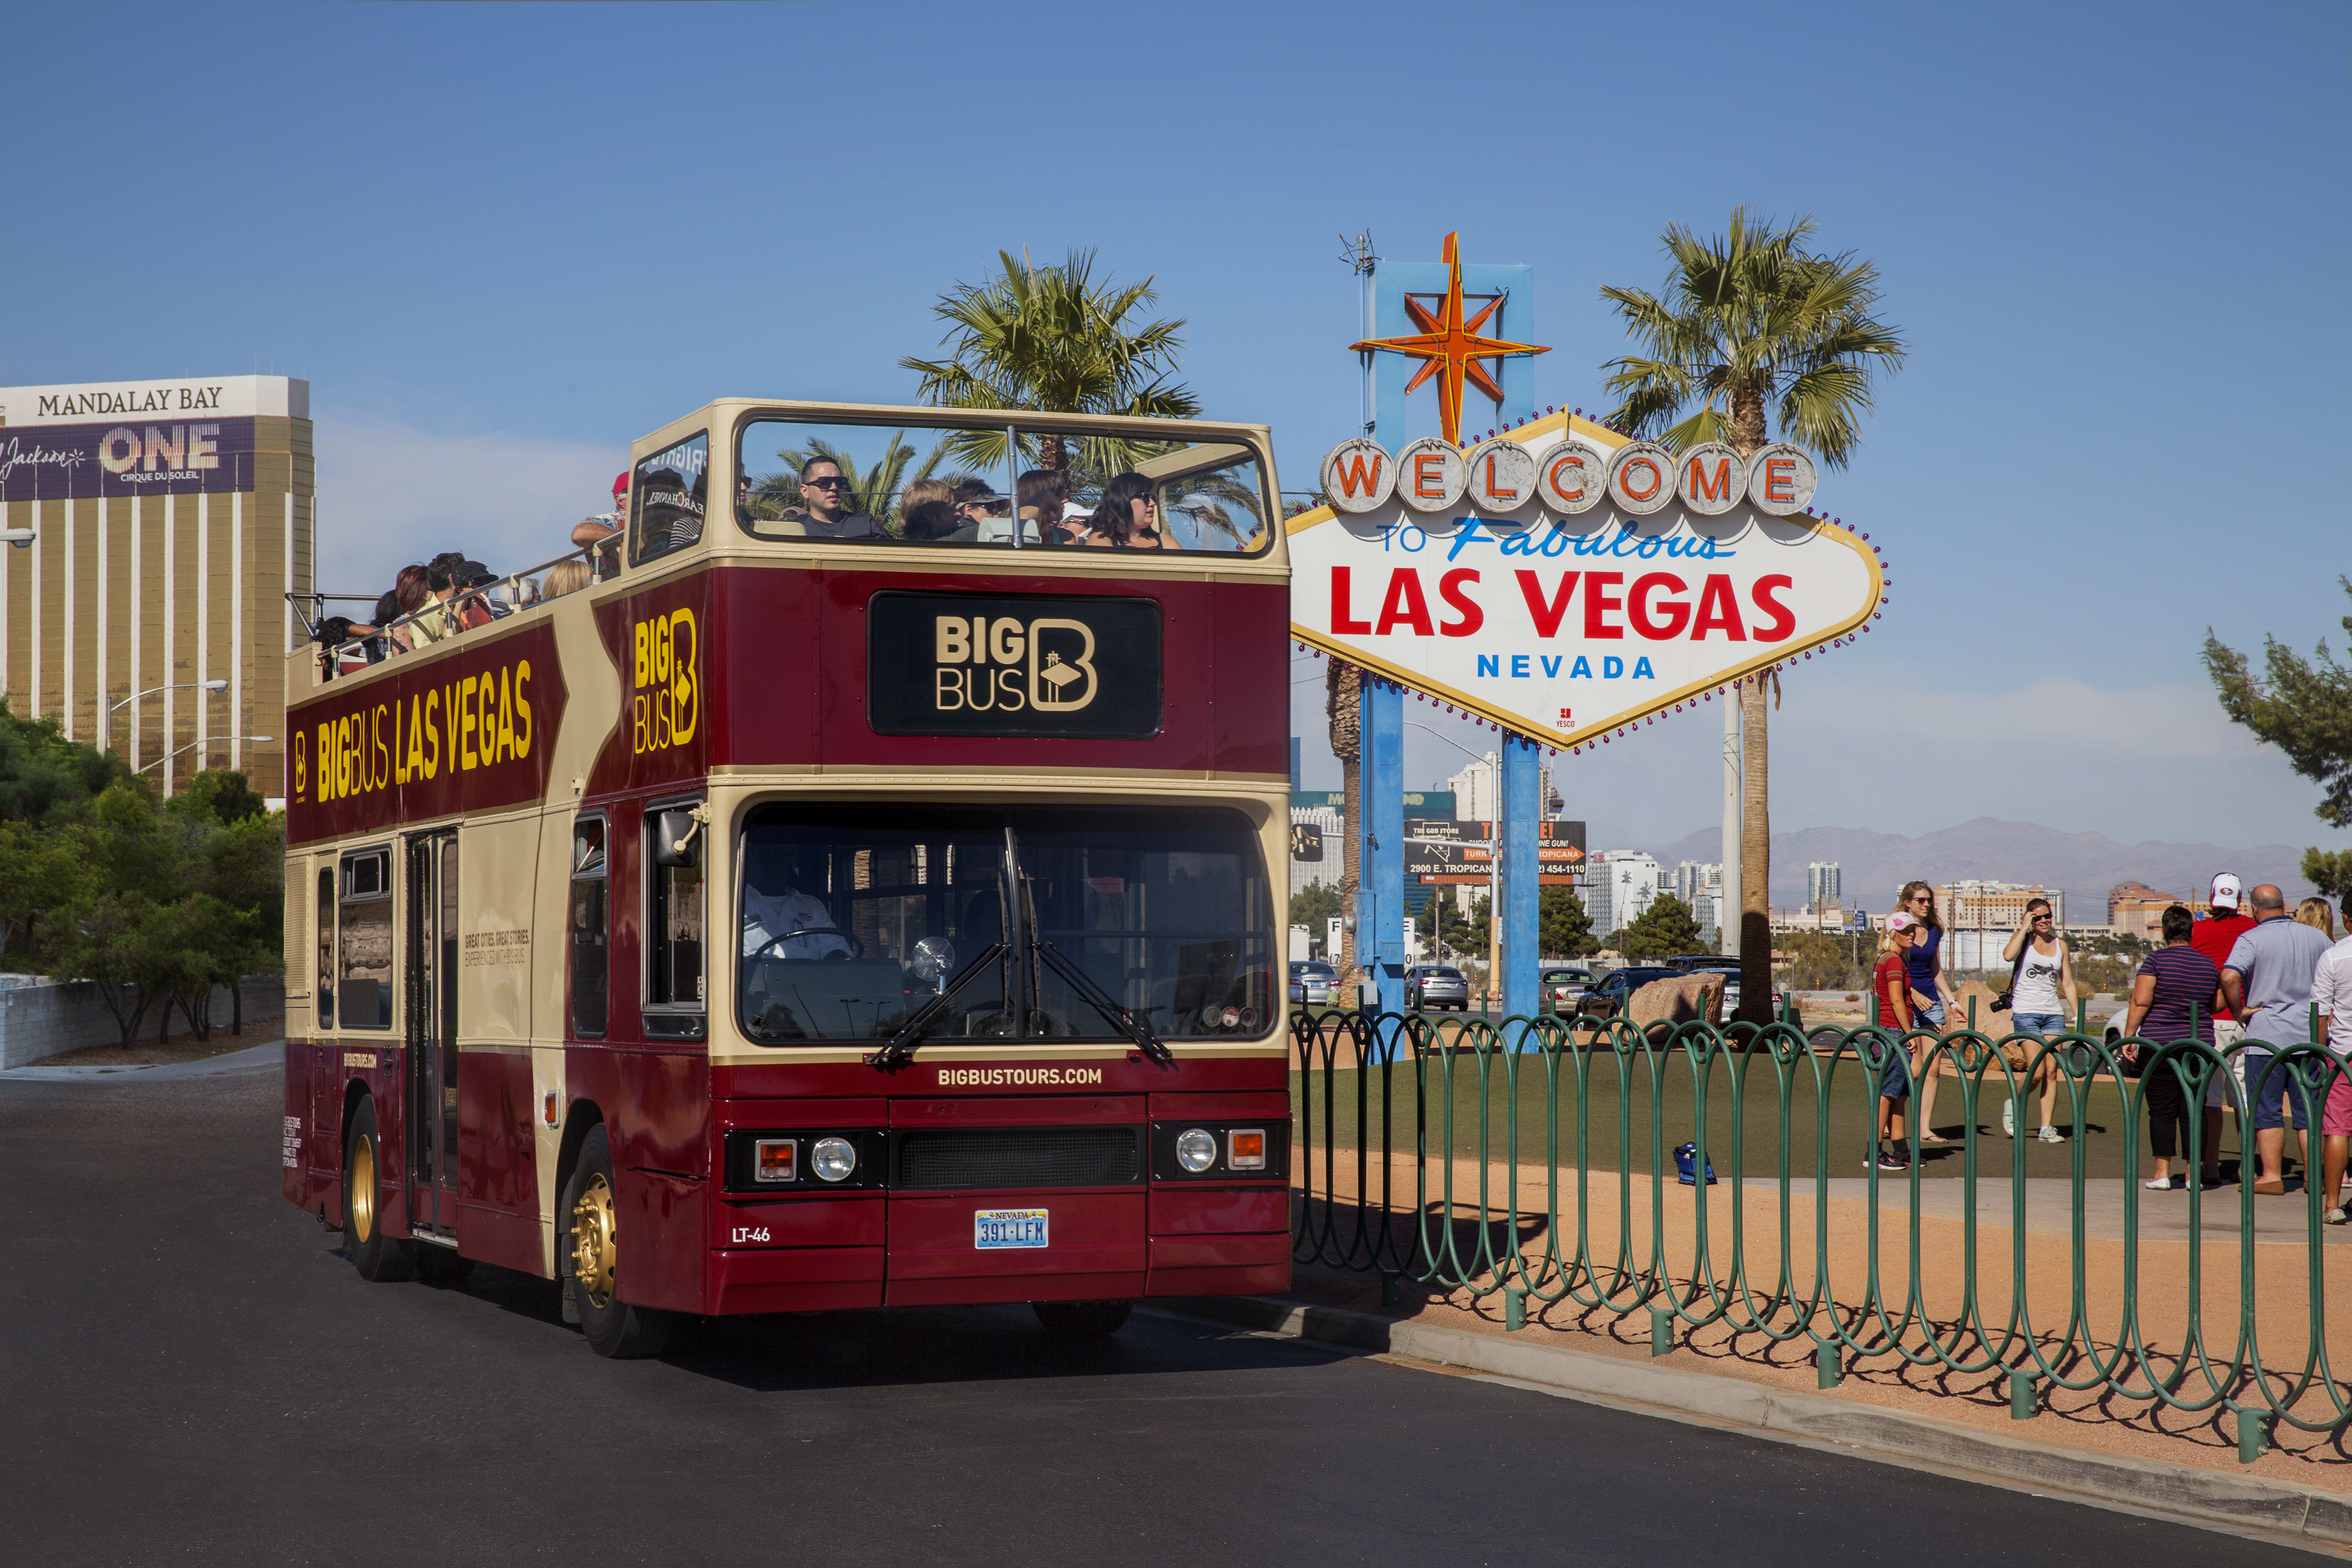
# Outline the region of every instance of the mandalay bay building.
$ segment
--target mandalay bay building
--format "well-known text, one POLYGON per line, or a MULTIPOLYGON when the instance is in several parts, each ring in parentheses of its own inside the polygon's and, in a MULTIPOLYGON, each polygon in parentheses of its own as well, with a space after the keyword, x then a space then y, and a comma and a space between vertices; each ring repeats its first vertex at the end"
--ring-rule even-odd
POLYGON ((0 550, 0 694, 18 717, 56 716, 69 738, 113 749, 166 792, 205 766, 242 768, 263 796, 283 796, 284 653, 302 634, 285 595, 312 589, 315 484, 308 382, 278 376, 232 377, 0 388, 0 528, 11 542, 0 550))

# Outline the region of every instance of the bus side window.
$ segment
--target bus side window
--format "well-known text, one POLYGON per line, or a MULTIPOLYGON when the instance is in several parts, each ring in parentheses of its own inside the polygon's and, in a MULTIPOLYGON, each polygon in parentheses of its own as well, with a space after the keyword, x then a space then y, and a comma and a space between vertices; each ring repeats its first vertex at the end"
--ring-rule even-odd
POLYGON ((634 543, 632 560, 640 563, 696 543, 701 537, 708 496, 709 436, 703 432, 636 463, 628 496, 633 511, 630 531, 634 543))
POLYGON ((646 814, 645 857, 647 904, 646 937, 648 969, 645 999, 646 1008, 699 1012, 704 1007, 704 908, 701 824, 691 818, 691 802, 674 802, 646 814))
POLYGON ((336 873, 331 864, 320 870, 316 881, 317 969, 313 1009, 313 1034, 330 1032, 335 1026, 335 980, 334 954, 336 896, 336 873))
POLYGON ((389 1030, 392 1026, 394 904, 390 850, 375 849, 346 856, 341 866, 343 883, 340 909, 337 977, 338 1020, 343 1030, 389 1030))
POLYGON ((576 819, 572 841, 569 931, 569 953, 572 1019, 575 1036, 602 1037, 607 1028, 609 988, 609 907, 605 818, 598 814, 576 819))

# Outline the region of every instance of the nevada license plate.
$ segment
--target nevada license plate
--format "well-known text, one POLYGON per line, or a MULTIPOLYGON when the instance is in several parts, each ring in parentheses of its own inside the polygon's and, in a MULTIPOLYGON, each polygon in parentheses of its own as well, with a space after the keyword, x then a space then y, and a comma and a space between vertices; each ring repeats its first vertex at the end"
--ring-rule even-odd
POLYGON ((1041 1209, 1006 1209, 975 1211, 975 1248, 982 1249, 1022 1248, 1045 1248, 1048 1246, 1048 1211, 1041 1209))

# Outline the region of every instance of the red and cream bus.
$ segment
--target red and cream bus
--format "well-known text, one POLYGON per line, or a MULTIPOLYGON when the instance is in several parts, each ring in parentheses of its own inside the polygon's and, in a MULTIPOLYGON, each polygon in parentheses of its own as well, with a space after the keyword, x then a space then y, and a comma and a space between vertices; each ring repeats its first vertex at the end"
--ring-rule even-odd
POLYGON ((723 400, 635 444, 626 532, 594 561, 503 585, 495 622, 454 633, 430 611, 411 651, 361 668, 298 650, 289 750, 284 1194, 334 1226, 368 1279, 459 1273, 475 1259, 562 1281, 564 1312, 604 1355, 656 1354, 677 1316, 1028 1301, 1050 1332, 1108 1333, 1140 1297, 1277 1291, 1288 1282, 1288 1110, 1282 943, 1287 810, 1287 574, 1267 432, 1262 426, 723 400))

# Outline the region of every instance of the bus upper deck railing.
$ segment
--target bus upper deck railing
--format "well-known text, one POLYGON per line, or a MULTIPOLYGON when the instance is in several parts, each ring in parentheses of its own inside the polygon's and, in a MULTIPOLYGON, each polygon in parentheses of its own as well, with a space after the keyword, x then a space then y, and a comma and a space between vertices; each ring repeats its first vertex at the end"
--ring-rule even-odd
POLYGON ((1294 1011, 1297 1263, 1381 1274, 1390 1301, 1405 1281, 1501 1305, 1508 1330, 1553 1307, 1599 1327, 1646 1313, 1654 1350, 1705 1331, 1743 1358, 1807 1353, 1826 1388, 1863 1363, 1978 1384, 2026 1417, 2060 1390, 2145 1412, 2158 1407, 2221 1427, 2251 1463, 2281 1426, 2335 1440, 2352 1424, 2347 1388, 2329 1364, 2327 1292, 2352 1254, 2328 1243, 2315 1168, 2301 1200, 2254 1197, 2251 1146, 2234 1199, 2143 1190, 2138 1176, 2148 1087, 2169 1075, 2185 1103, 2188 1168, 2213 1164, 2200 1107, 2212 1084, 2243 1128, 2253 1093, 2303 1101, 2315 1164, 2326 1096, 2346 1066, 2316 1043, 2280 1052, 2254 1086, 2234 1071, 2247 1048, 2024 1035, 1769 1026, 1609 1022, 1586 1031, 1556 1016, 1444 1022, 1419 1015, 1294 1011), (1946 1149, 1906 1130, 1908 1171, 1882 1171, 1874 1157, 1877 1089, 1900 1049, 1918 1085, 1935 1073, 1967 1131, 1946 1149), (2063 1174, 2033 1175, 2061 1158, 2027 1124, 2043 1061, 2056 1071, 2058 1119, 2071 1129, 2063 1174), (2017 1137, 2006 1155, 1989 1153, 1978 1124, 2005 1098, 2018 1102, 2017 1137), (2149 1220, 2156 1203, 2186 1205, 2186 1246, 2149 1220), (1959 1188, 1954 1219, 1922 1215, 1927 1200, 1959 1188), (1979 1197, 1998 1198, 2006 1181, 2006 1217, 1979 1218, 1979 1197))

